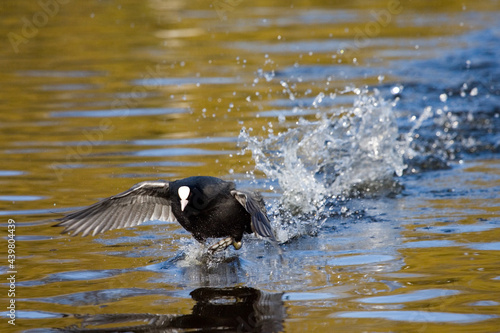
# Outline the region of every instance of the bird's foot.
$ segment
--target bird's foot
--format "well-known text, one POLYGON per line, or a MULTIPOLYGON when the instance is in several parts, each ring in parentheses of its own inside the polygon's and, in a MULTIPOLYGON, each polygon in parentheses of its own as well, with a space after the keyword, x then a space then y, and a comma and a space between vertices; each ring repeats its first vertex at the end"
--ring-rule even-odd
POLYGON ((241 241, 237 242, 231 237, 227 237, 210 246, 208 249, 208 253, 212 255, 216 252, 224 250, 231 245, 237 250, 241 249, 242 243, 241 241))
POLYGON ((241 241, 237 242, 234 239, 232 243, 232 244, 235 249, 235 250, 239 250, 242 246, 242 242, 241 241))

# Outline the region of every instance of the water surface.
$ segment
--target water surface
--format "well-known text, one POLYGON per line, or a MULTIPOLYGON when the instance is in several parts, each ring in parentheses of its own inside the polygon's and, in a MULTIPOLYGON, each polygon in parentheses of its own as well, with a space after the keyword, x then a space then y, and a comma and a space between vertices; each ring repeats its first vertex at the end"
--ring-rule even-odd
MULTIPOLYGON (((500 328, 500 160, 500 33, 498 1, 385 2, 381 1, 294 2, 224 1, 186 3, 177 1, 60 3, 44 10, 38 2, 2 1, 0 97, 0 216, 0 225, 7 249, 8 219, 16 220, 16 326, 10 325, 5 309, 0 312, 2 329, 14 332, 54 332, 58 329, 114 331, 208 330, 247 331, 385 332, 389 331, 492 332, 500 328), (242 250, 230 249, 209 261, 201 259, 202 248, 177 223, 150 222, 143 226, 86 238, 63 236, 50 220, 67 211, 117 193, 145 179, 173 179, 202 174, 236 181, 238 186, 262 190, 283 255, 272 246, 252 236, 245 237, 242 250)), ((8 285, 3 279, 2 305, 9 304, 8 285)), ((5 258, 0 269, 6 279, 9 265, 5 258)))

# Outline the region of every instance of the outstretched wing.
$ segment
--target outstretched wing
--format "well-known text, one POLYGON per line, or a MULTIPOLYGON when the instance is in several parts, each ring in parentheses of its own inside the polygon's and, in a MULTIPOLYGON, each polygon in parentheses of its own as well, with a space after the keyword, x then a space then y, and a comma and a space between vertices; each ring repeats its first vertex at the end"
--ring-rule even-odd
POLYGON ((92 205, 64 216, 63 218, 58 219, 59 223, 54 226, 61 226, 65 227, 63 233, 71 232, 73 236, 82 233, 82 237, 90 234, 95 235, 113 229, 130 227, 139 225, 149 220, 176 221, 175 217, 172 212, 169 194, 169 182, 161 180, 156 181, 145 181, 137 184, 128 190, 121 193, 102 200, 92 205))
POLYGON ((267 237, 275 241, 275 237, 272 231, 271 225, 266 213, 265 206, 264 202, 260 194, 256 192, 251 192, 235 190, 232 190, 231 193, 235 198, 245 209, 251 216, 251 226, 253 231, 257 234, 263 237, 267 237))

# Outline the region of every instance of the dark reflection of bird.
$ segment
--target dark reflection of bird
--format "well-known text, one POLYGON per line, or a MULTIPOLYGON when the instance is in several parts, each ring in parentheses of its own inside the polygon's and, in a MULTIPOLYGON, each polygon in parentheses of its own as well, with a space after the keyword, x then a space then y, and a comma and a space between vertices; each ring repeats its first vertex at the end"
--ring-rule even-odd
POLYGON ((83 315, 75 315, 74 317, 82 320, 79 326, 75 325, 64 328, 63 332, 174 332, 179 331, 230 332, 261 332, 270 333, 283 331, 283 323, 286 313, 282 298, 282 293, 270 293, 247 287, 221 288, 206 288, 194 289, 190 294, 196 303, 190 314, 160 314, 138 313, 83 315))
POLYGON ((132 227, 150 220, 171 221, 178 221, 198 241, 203 243, 208 238, 224 238, 210 247, 208 251, 212 253, 226 248, 232 244, 236 250, 241 248, 243 233, 253 233, 276 242, 266 212, 264 201, 258 192, 235 190, 235 183, 222 180, 218 178, 205 176, 195 176, 171 182, 162 180, 141 182, 126 191, 102 200, 90 206, 69 214, 60 219, 56 226, 65 226, 64 233, 81 234, 85 236, 90 234, 95 235, 112 229, 132 227))

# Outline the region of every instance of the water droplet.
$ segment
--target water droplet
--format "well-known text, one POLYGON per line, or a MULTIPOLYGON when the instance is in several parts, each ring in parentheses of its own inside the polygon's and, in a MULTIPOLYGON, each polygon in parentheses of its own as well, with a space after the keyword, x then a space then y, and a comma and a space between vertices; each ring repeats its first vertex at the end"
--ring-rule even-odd
POLYGON ((400 86, 395 86, 391 88, 391 93, 394 95, 400 94, 401 92, 401 90, 400 86))
POLYGON ((264 76, 267 82, 271 81, 273 79, 275 75, 274 70, 270 71, 272 72, 268 72, 264 73, 264 76))
POLYGON ((441 102, 443 102, 443 103, 447 101, 448 96, 444 93, 441 93, 439 97, 441 102))
POLYGON ((314 100, 312 104, 313 106, 313 107, 317 108, 319 104, 323 101, 324 96, 325 96, 323 92, 322 92, 318 94, 314 100))

